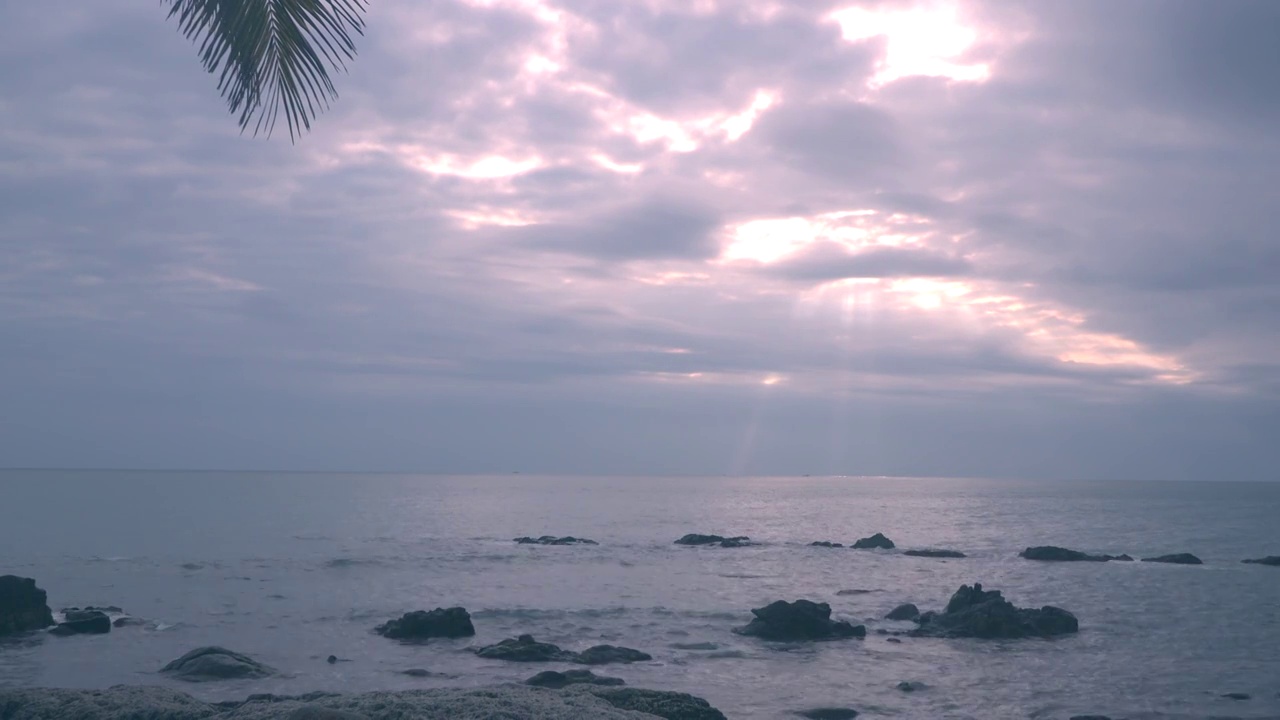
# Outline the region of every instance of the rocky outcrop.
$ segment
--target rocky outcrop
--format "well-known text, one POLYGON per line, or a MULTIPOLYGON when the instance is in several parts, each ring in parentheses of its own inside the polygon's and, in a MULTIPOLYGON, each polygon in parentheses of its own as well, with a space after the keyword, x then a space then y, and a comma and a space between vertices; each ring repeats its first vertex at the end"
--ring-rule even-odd
POLYGON ((859 715, 858 711, 848 708, 825 707, 798 711, 794 713, 797 716, 813 720, 852 720, 859 715))
POLYGON ((1248 564, 1256 564, 1272 566, 1280 566, 1280 556, 1268 556, 1262 558, 1246 559, 1241 562, 1248 564))
POLYGON ((754 619, 747 625, 734 631, 740 634, 775 641, 805 641, 830 640, 866 636, 866 627, 861 625, 855 626, 846 621, 834 621, 830 620, 831 610, 827 603, 816 603, 802 599, 792 602, 776 601, 764 607, 753 609, 754 619))
POLYGON ((524 681, 529 686, 557 689, 576 684, 585 684, 603 686, 620 686, 625 685, 625 681, 619 678, 598 676, 589 670, 569 670, 564 672, 552 671, 543 671, 524 681))
POLYGON ((1147 558, 1142 558, 1142 562, 1164 563, 1171 564, 1194 565, 1199 565, 1203 564, 1202 560, 1193 554, 1187 553, 1179 553, 1147 558))
POLYGON ((907 556, 933 558, 964 558, 967 556, 962 552, 953 550, 941 549, 915 549, 903 551, 903 554, 907 556))
POLYGON ((889 539, 881 533, 877 533, 869 537, 859 539, 851 546, 855 549, 891 549, 895 548, 895 544, 889 539))
POLYGON ((560 546, 569 545, 599 545, 596 541, 584 538, 578 538, 571 536, 560 537, 552 536, 542 536, 537 538, 527 537, 514 538, 514 542, 521 544, 530 544, 560 546))
POLYGON ((1118 555, 1093 555, 1078 551, 1055 546, 1038 546, 1026 548, 1020 553, 1020 557, 1032 560, 1054 562, 1096 562, 1119 561, 1130 561, 1134 559, 1126 554, 1118 555))
POLYGON ((320 692, 294 697, 257 694, 244 701, 209 703, 163 687, 118 686, 103 690, 76 690, 36 688, 0 689, 0 704, 6 720, 50 720, 54 718, 92 718, 96 720, 137 720, 144 718, 171 720, 353 720, 357 718, 535 718, 539 720, 635 720, 645 717, 669 720, 725 720, 725 716, 700 697, 679 693, 585 684, 576 684, 557 691, 513 684, 493 687, 437 689, 345 695, 320 692))
POLYGON ((707 535, 692 533, 684 536, 674 542, 674 544, 689 546, 716 546, 730 548, 747 546, 751 544, 749 537, 745 536, 726 537, 717 535, 707 535))
POLYGON ((47 606, 47 595, 45 591, 36 586, 34 579, 8 575, 0 576, 0 637, 9 634, 41 629, 54 625, 51 609, 47 606))
POLYGON ((197 648, 161 668, 161 672, 176 679, 192 682, 202 682, 224 680, 268 677, 276 674, 275 670, 245 655, 215 646, 197 648))
POLYGON ((891 611, 886 615, 886 619, 903 621, 904 620, 913 620, 920 616, 920 612, 916 605, 910 603, 906 603, 898 606, 891 611))
POLYGON ((844 548, 844 545, 840 543, 836 543, 828 541, 817 541, 810 543, 811 547, 840 548, 844 548))
POLYGON ((420 640, 431 638, 454 638, 475 636, 475 630, 468 612, 462 607, 438 608, 431 611, 415 611, 404 614, 401 618, 392 620, 378 626, 373 630, 378 634, 391 639, 420 640))
POLYGON ((581 653, 565 650, 551 643, 538 642, 530 635, 526 634, 513 639, 509 638, 493 645, 482 647, 476 650, 477 655, 484 658, 503 660, 514 662, 560 662, 591 665, 638 662, 652 660, 650 655, 634 649, 609 645, 600 645, 589 648, 581 653))
POLYGON ((918 626, 911 634, 917 636, 953 638, 1010 638, 1043 637, 1074 633, 1078 631, 1078 622, 1075 616, 1065 610, 1050 606, 1034 609, 1017 608, 1003 597, 1000 591, 984 591, 980 584, 962 586, 952 597, 944 611, 924 613, 916 619, 918 626))
MULTIPOLYGON (((111 619, 102 609, 90 607, 88 608, 67 608, 62 610, 64 620, 51 630, 51 634, 62 636, 81 634, 104 634, 109 633, 113 626, 111 619)), ((119 607, 111 609, 119 612, 119 607)))

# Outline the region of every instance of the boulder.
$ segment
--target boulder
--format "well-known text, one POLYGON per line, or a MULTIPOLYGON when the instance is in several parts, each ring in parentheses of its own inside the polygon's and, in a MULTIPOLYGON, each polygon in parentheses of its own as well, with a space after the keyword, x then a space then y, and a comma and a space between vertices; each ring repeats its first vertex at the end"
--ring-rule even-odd
POLYGON ((1148 558, 1143 558, 1142 562, 1166 563, 1171 564, 1196 565, 1203 564, 1202 560, 1190 553, 1180 553, 1148 558))
POLYGON ((842 548, 845 546, 840 543, 835 543, 828 541, 817 541, 810 543, 810 547, 842 548))
POLYGON ((78 634, 102 634, 109 633, 113 625, 108 615, 97 609, 68 608, 63 610, 64 620, 51 630, 51 634, 62 636, 66 636, 78 634))
POLYGON ((895 686, 899 691, 906 692, 913 692, 925 689, 924 683, 912 681, 901 681, 895 686))
POLYGON ((751 545, 749 537, 743 536, 727 537, 716 535, 707 535, 692 533, 686 535, 675 541, 675 544, 689 546, 717 546, 729 548, 751 545))
POLYGON ((571 536, 559 537, 547 535, 536 538, 526 537, 515 538, 513 541, 519 544, 526 544, 549 545, 558 546, 579 544, 584 545, 599 545, 596 541, 584 538, 578 538, 571 536))
POLYGON ((858 711, 848 708, 825 707, 823 708, 815 708, 807 710, 797 711, 794 714, 800 717, 808 718, 810 720, 851 720, 859 715, 858 711))
POLYGON ((828 640, 866 636, 866 627, 861 625, 855 626, 846 621, 834 621, 830 620, 831 610, 827 603, 816 603, 802 599, 792 602, 776 601, 764 607, 753 609, 754 619, 747 625, 734 631, 740 634, 776 641, 801 641, 828 640))
POLYGON ((896 546, 893 542, 881 533, 877 533, 869 537, 857 540, 852 546, 855 549, 892 549, 896 546))
POLYGON ((920 612, 916 605, 910 603, 906 603, 898 606, 891 611, 886 615, 886 619, 893 620, 913 620, 919 616, 920 612))
POLYGON ((725 716, 704 699, 683 693, 650 690, 621 687, 612 687, 593 685, 579 685, 564 691, 585 693, 605 701, 617 709, 649 714, 668 720, 726 720, 725 716))
POLYGON ((1092 555, 1079 551, 1053 546, 1038 546, 1025 548, 1019 556, 1031 560, 1061 562, 1079 562, 1083 561, 1104 562, 1111 560, 1132 560, 1126 555, 1119 556, 1101 555, 1092 555))
POLYGON ((918 626, 911 634, 915 636, 952 638, 1006 638, 1047 637, 1078 632, 1078 622, 1074 615, 1062 609, 1050 606, 1037 609, 1018 608, 1003 598, 1000 591, 984 591, 980 584, 962 586, 952 597, 944 611, 924 613, 916 619, 918 626))
POLYGON ((1272 566, 1280 566, 1280 556, 1268 556, 1262 558, 1246 559, 1241 562, 1248 564, 1256 564, 1272 566))
POLYGON ((903 554, 908 556, 934 558, 966 558, 965 554, 959 551, 942 549, 916 549, 914 550, 906 550, 903 554))
POLYGON ((609 645, 598 645, 576 654, 573 662, 580 664, 595 665, 618 663, 628 663, 653 660, 651 655, 634 649, 609 645))
POLYGON ((543 671, 524 681, 526 685, 556 689, 560 689, 569 685, 580 684, 585 684, 603 686, 620 686, 625 685, 625 681, 619 678, 598 676, 589 670, 569 670, 564 672, 552 671, 543 671))
POLYGON ((9 634, 41 629, 54 625, 51 609, 47 606, 47 595, 45 591, 36 586, 34 579, 8 575, 0 576, 0 636, 9 634))
POLYGON ((531 635, 525 634, 513 639, 509 638, 492 645, 482 647, 476 650, 477 655, 484 658, 520 662, 572 662, 576 656, 572 652, 563 650, 554 644, 537 642, 531 635))
POLYGON ((415 611, 404 614, 401 618, 389 621, 376 627, 374 631, 387 638, 400 639, 456 638, 474 636, 475 630, 468 612, 463 607, 453 607, 448 609, 440 608, 430 611, 415 611))
POLYGON ((268 677, 276 674, 275 670, 244 655, 216 646, 210 646, 196 649, 171 662, 161 669, 161 673, 189 682, 197 682, 268 677))

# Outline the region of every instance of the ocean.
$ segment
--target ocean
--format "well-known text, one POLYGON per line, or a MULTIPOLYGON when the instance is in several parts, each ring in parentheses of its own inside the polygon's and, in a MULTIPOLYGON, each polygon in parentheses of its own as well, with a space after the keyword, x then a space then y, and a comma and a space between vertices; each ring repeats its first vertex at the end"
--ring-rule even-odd
POLYGON ((52 606, 115 605, 148 623, 98 636, 56 637, 43 633, 0 641, 0 685, 93 688, 122 684, 167 684, 206 699, 237 699, 252 694, 474 686, 523 680, 546 667, 480 659, 469 648, 526 633, 572 650, 607 642, 647 651, 653 662, 592 668, 638 687, 689 692, 705 698, 731 718, 781 718, 812 706, 850 706, 867 718, 1059 718, 1094 713, 1127 718, 1280 717, 1280 568, 1241 564, 1241 559, 1280 554, 1280 483, 1089 482, 837 477, 816 478, 488 477, 273 473, 0 471, 0 572, 36 578, 52 606), (903 601, 939 610, 959 585, 977 581, 1022 606, 1060 605, 1080 618, 1079 634, 1051 640, 984 641, 907 638, 896 644, 877 632, 911 627, 879 618, 903 601), (772 644, 733 634, 755 606, 800 598, 828 602, 834 617, 867 624, 867 639, 799 645, 772 644), (287 673, 278 678, 185 686, 157 674, 159 667, 197 646, 212 644, 243 652, 287 673), (371 628, 406 611, 458 605, 471 611, 478 636, 408 646, 374 635, 371 628), (1017 557, 1023 547, 1048 544, 1138 557, 1190 551, 1205 561, 1200 567, 1130 562, 1040 563, 1017 557), (691 532, 749 536, 760 544, 741 548, 680 547, 672 541, 691 532), (809 547, 811 541, 851 542, 878 531, 898 544, 893 552, 809 547), (596 540, 597 546, 522 546, 513 537, 567 534, 596 540), (908 548, 951 548, 968 554, 963 560, 908 557, 908 548), (901 681, 924 683, 913 693, 897 689, 901 681), (406 677, 409 668, 427 669, 430 677, 406 677))

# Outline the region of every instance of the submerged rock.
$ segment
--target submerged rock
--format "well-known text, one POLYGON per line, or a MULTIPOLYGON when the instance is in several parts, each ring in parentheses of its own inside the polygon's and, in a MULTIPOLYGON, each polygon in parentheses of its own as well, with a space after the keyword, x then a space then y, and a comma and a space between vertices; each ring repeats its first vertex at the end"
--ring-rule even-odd
POLYGON ((959 551, 943 549, 916 549, 914 550, 906 550, 903 554, 907 556, 934 558, 966 558, 965 554, 959 551))
POLYGON ((689 546, 717 546, 729 548, 751 545, 749 537, 745 536, 726 537, 717 535, 707 535, 692 533, 684 536, 674 542, 674 544, 689 546))
POLYGON ((917 636, 953 638, 1007 638, 1046 637, 1078 632, 1078 622, 1075 616, 1065 610, 1050 606, 1037 609, 1018 608, 1003 598, 1000 591, 984 591, 980 584, 962 586, 951 598, 945 610, 940 613, 931 612, 923 614, 915 620, 920 626, 910 634, 917 636))
POLYGON ((634 649, 609 645, 597 645, 577 654, 573 661, 578 664, 595 665, 618 663, 627 663, 649 661, 653 659, 651 655, 634 649))
POLYGON ((625 685, 625 681, 619 678, 598 676, 589 670, 569 670, 564 672, 552 671, 543 671, 524 681, 526 685, 556 689, 560 689, 569 685, 582 684, 605 686, 620 686, 625 685))
POLYGON ((895 544, 889 539, 881 533, 877 533, 869 537, 857 540, 851 547, 855 549, 891 549, 895 548, 895 544))
POLYGON ((1142 562, 1166 563, 1171 564, 1198 565, 1203 564, 1202 560, 1190 553, 1180 553, 1148 558, 1143 558, 1142 562))
POLYGON ((584 538, 578 538, 571 536, 559 537, 546 535, 537 538, 527 537, 514 538, 514 542, 521 544, 527 544, 550 545, 558 546, 579 544, 584 545, 599 545, 596 541, 584 538))
POLYGON ((188 682, 200 682, 237 679, 269 677, 276 674, 275 670, 245 655, 215 646, 209 646, 196 649, 167 664, 160 672, 188 682))
POLYGON ((886 615, 886 619, 893 620, 913 620, 919 616, 920 612, 916 605, 910 603, 906 603, 895 608, 886 615))
POLYGON ((1251 699, 1251 695, 1247 693, 1239 692, 1222 693, 1221 697, 1234 700, 1242 701, 1251 699))
POLYGON ((840 543, 835 543, 828 541, 817 541, 810 543, 810 547, 842 548, 845 546, 840 543))
POLYGON ((438 608, 431 611, 415 611, 404 614, 401 618, 389 621, 375 628, 374 632, 387 638, 400 639, 456 638, 474 636, 475 630, 468 612, 462 607, 438 608))
POLYGON ((1268 556, 1262 558, 1246 559, 1241 562, 1248 564, 1256 564, 1272 566, 1280 566, 1280 556, 1268 556))
POLYGON ((861 625, 855 626, 846 621, 834 621, 830 620, 831 610, 829 605, 801 599, 793 602, 776 601, 764 607, 751 610, 755 617, 749 624, 734 631, 740 634, 776 641, 798 641, 827 640, 860 637, 866 637, 866 627, 861 625))
POLYGON ((850 708, 846 708, 824 707, 825 708, 815 708, 807 710, 797 711, 794 714, 800 717, 808 718, 810 720, 851 720, 859 715, 858 711, 850 708))
POLYGON ((109 633, 112 627, 112 622, 107 614, 95 608, 82 609, 76 608, 68 608, 63 610, 64 620, 51 630, 51 634, 62 636, 66 636, 78 634, 104 634, 109 633))
POLYGON ((906 692, 913 692, 925 689, 924 683, 912 681, 903 681, 898 683, 896 687, 899 691, 906 692))
POLYGON ((591 665, 598 665, 616 663, 627 663, 652 660, 650 655, 634 649, 609 645, 600 645, 592 647, 580 653, 565 650, 553 644, 536 641, 532 635, 525 634, 513 639, 509 638, 493 645, 482 647, 476 650, 476 654, 481 657, 516 662, 561 662, 591 665))
POLYGON ((51 609, 47 606, 47 595, 45 591, 36 586, 34 579, 3 574, 0 578, 0 636, 9 634, 41 629, 54 625, 51 609))
POLYGON ((1019 556, 1029 560, 1060 562, 1082 562, 1131 561, 1134 559, 1126 554, 1118 555, 1093 555, 1078 551, 1055 546, 1038 546, 1025 548, 1019 556))

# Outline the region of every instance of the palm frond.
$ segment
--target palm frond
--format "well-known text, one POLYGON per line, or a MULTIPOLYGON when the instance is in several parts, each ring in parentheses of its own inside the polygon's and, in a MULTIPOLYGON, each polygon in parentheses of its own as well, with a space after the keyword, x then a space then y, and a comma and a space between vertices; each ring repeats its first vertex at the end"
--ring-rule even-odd
POLYGON ((282 113, 287 124, 291 141, 295 141, 337 94, 328 71, 346 69, 345 62, 355 58, 353 35, 363 34, 366 0, 161 0, 169 6, 168 18, 177 20, 181 33, 199 45, 200 60, 209 73, 219 74, 218 88, 244 132, 252 126, 254 134, 270 135, 282 113))

